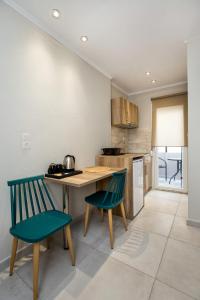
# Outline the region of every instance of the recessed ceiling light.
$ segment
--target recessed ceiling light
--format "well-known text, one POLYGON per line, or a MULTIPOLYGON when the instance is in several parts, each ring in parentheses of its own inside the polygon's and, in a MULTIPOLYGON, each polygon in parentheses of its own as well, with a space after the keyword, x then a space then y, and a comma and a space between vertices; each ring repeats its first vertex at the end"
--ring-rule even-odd
POLYGON ((155 78, 153 81, 152 79, 152 84, 155 84, 156 82, 155 78))
POLYGON ((59 18, 61 14, 59 10, 57 9, 52 9, 52 17, 53 17, 57 19, 59 18))
POLYGON ((151 72, 147 71, 146 74, 148 76, 150 76, 151 72))
POLYGON ((86 36, 81 36, 81 38, 80 38, 82 42, 87 42, 88 41, 88 37, 86 36))

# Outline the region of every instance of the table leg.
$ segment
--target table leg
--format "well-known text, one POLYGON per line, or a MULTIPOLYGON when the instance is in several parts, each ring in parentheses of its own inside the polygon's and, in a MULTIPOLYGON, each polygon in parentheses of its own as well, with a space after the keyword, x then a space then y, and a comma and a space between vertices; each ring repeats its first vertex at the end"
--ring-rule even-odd
MULTIPOLYGON (((64 185, 63 186, 63 212, 68 213, 69 213, 69 190, 68 186, 64 185)), ((65 250, 68 250, 69 248, 67 244, 65 232, 65 229, 63 229, 63 246, 65 250)))
POLYGON ((170 177, 169 184, 170 184, 172 179, 174 178, 174 181, 176 177, 179 173, 180 172, 181 172, 180 164, 178 160, 177 161, 177 170, 175 174, 170 177))
POLYGON ((181 177, 180 176, 181 180, 181 187, 183 187, 183 180, 182 167, 182 159, 180 162, 180 165, 179 165, 181 177))

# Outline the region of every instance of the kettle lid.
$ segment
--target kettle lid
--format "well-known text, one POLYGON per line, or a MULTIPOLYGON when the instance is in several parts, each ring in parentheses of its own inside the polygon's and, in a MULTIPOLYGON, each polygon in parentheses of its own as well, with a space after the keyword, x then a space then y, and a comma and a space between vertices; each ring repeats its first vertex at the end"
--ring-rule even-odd
POLYGON ((73 155, 69 155, 69 154, 65 156, 64 159, 64 160, 68 158, 69 156, 69 158, 73 158, 73 159, 75 163, 75 157, 73 155))

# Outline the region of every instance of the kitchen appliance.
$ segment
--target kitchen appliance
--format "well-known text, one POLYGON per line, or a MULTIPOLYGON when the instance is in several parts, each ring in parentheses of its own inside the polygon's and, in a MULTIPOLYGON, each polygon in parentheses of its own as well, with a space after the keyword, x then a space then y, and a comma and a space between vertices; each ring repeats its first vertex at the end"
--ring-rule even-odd
POLYGON ((74 170, 76 171, 70 171, 66 172, 64 171, 57 173, 51 174, 47 173, 49 174, 45 174, 45 177, 57 179, 61 179, 72 176, 77 175, 83 173, 83 172, 79 170, 74 170))
POLYGON ((64 158, 63 165, 63 169, 64 167, 65 171, 74 171, 75 169, 75 157, 72 155, 66 155, 64 158))
POLYGON ((103 154, 104 155, 120 155, 121 153, 121 148, 113 147, 109 148, 102 148, 103 154))
POLYGON ((63 170, 63 166, 64 165, 60 164, 51 163, 49 166, 48 170, 48 174, 52 174, 62 172, 63 170))
POLYGON ((142 157, 138 157, 138 158, 133 159, 133 213, 134 217, 138 214, 143 207, 144 205, 144 186, 143 169, 144 171, 143 159, 142 157))

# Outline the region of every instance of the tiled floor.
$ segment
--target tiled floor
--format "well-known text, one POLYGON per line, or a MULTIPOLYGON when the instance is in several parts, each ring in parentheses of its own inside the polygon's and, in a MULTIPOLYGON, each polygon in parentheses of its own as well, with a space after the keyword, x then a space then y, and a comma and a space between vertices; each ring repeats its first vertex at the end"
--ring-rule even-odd
MULTIPOLYGON (((74 224, 72 229, 77 258, 76 268, 71 266, 68 252, 64 251, 58 242, 52 243, 51 249, 42 251, 40 265, 40 299, 72 300, 148 300, 185 300, 200 299, 200 228, 186 226, 187 204, 187 196, 175 193, 152 191, 146 196, 145 207, 135 220, 129 223, 129 229, 126 233, 120 218, 115 218, 115 250, 110 250, 107 222, 107 216, 102 224, 97 213, 93 215, 87 237, 83 237, 83 228, 82 223, 74 224)), ((27 300, 32 299, 32 266, 31 255, 18 261, 13 277, 8 277, 8 269, 0 274, 0 300, 27 300)))

